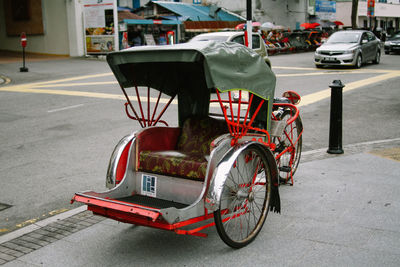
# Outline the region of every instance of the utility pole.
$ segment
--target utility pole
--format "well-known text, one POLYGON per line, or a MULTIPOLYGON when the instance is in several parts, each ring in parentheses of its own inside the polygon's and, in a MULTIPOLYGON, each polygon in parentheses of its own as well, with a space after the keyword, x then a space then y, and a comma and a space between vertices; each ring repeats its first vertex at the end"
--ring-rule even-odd
POLYGON ((358 10, 358 0, 352 0, 352 9, 351 18, 352 28, 355 29, 359 26, 357 26, 358 10))
POLYGON ((246 4, 247 12, 247 20, 246 27, 247 39, 246 37, 247 42, 246 45, 250 48, 252 48, 252 0, 247 0, 247 6, 246 4))

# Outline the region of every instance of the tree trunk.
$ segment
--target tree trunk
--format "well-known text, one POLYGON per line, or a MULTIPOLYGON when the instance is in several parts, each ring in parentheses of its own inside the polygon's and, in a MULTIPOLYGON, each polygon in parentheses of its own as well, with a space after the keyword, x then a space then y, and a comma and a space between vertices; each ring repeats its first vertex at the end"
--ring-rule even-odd
POLYGON ((351 18, 352 28, 355 29, 359 26, 357 26, 357 21, 358 5, 358 0, 352 0, 352 9, 351 18))

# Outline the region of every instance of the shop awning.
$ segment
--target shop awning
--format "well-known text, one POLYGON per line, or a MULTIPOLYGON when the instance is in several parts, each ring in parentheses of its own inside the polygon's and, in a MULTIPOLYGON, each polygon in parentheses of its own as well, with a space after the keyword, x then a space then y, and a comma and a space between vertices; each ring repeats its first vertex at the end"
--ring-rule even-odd
POLYGON ((178 20, 159 20, 141 19, 125 19, 122 21, 128 25, 151 25, 155 24, 168 25, 178 25, 182 24, 182 22, 178 20))
POLYGON ((158 5, 172 12, 179 16, 188 18, 185 20, 196 21, 243 21, 246 20, 242 17, 226 10, 222 8, 219 8, 215 6, 210 6, 196 5, 178 2, 173 2, 157 1, 155 2, 149 2, 149 4, 153 4, 158 5))

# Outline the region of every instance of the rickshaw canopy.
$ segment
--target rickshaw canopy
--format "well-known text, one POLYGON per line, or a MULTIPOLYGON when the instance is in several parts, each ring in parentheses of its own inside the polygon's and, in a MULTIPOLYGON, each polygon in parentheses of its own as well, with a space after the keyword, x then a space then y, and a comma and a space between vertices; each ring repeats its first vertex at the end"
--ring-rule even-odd
POLYGON ((148 86, 170 96, 182 94, 210 95, 216 87, 221 93, 233 90, 246 90, 265 100, 273 99, 276 81, 276 77, 264 60, 254 51, 240 44, 228 42, 203 41, 164 46, 147 46, 135 47, 121 51, 108 54, 107 60, 117 80, 123 88, 138 86, 148 86))

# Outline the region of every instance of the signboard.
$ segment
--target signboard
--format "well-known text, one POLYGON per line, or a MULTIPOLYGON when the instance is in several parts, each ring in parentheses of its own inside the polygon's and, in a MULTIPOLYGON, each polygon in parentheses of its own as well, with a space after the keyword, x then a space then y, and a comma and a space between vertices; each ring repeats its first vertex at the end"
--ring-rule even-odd
POLYGON ((322 20, 335 20, 336 18, 336 2, 334 1, 328 1, 316 0, 315 3, 315 14, 322 20))
POLYGON ((24 49, 25 48, 27 44, 27 40, 25 32, 22 32, 20 37, 21 39, 21 45, 24 49))
POLYGON ((156 45, 156 43, 152 34, 144 34, 145 40, 147 45, 156 45))
POLYGON ((375 16, 374 12, 375 6, 375 0, 368 0, 367 5, 367 16, 369 17, 373 17, 375 16))
POLYGON ((84 0, 84 16, 85 38, 86 42, 85 43, 86 54, 103 54, 114 51, 118 51, 118 27, 117 11, 116 0, 84 0))

